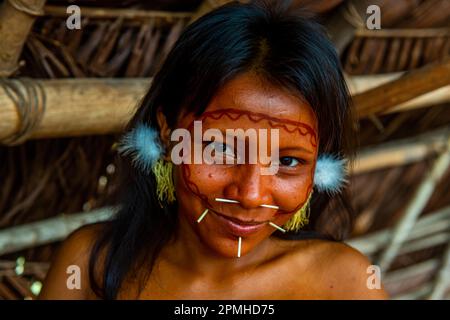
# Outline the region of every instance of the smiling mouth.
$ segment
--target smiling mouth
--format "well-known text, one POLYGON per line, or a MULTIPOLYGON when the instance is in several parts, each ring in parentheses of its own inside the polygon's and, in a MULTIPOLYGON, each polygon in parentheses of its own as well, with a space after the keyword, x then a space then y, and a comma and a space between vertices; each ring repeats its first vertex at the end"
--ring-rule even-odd
POLYGON ((245 226, 254 226, 268 223, 271 221, 269 220, 262 221, 250 220, 242 220, 238 218, 232 217, 225 215, 213 210, 210 211, 212 211, 217 215, 221 217, 231 221, 238 224, 245 226))
POLYGON ((268 225, 269 220, 263 221, 247 220, 243 220, 225 215, 222 214, 213 210, 211 210, 217 220, 223 228, 223 229, 227 231, 235 237, 243 237, 248 236, 255 233, 259 231, 268 225))

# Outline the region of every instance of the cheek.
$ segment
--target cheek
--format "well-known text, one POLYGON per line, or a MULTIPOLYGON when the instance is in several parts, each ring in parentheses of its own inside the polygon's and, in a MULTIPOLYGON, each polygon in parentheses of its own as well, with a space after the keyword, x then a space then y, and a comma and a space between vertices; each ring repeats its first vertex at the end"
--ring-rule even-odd
POLYGON ((180 175, 181 173, 181 179, 188 191, 195 195, 198 199, 208 203, 212 200, 208 195, 221 194, 223 190, 233 177, 232 170, 228 170, 218 166, 202 164, 197 164, 187 165, 181 165, 180 175))
MULTIPOLYGON (((185 192, 181 193, 189 197, 186 201, 192 204, 197 203, 199 206, 210 205, 215 195, 221 195, 231 183, 235 183, 234 179, 238 172, 232 166, 228 167, 213 165, 195 164, 197 165, 181 165, 179 171, 180 187, 185 192)), ((314 166, 308 166, 299 174, 294 176, 282 175, 278 175, 264 179, 264 183, 271 186, 265 190, 271 193, 271 197, 276 204, 286 212, 295 211, 305 203, 313 186, 313 176, 314 166)))
POLYGON ((284 212, 295 212, 305 203, 313 187, 313 172, 314 168, 310 167, 304 171, 301 175, 292 176, 278 177, 273 182, 273 196, 276 203, 279 203, 284 212))

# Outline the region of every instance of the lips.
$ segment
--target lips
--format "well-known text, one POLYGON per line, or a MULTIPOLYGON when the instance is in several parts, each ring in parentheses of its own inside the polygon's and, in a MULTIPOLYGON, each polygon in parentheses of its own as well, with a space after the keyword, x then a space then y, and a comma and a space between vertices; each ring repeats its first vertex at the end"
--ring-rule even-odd
POLYGON ((225 215, 215 211, 212 211, 218 215, 234 222, 241 225, 258 225, 269 222, 270 221, 262 221, 248 220, 244 220, 237 218, 225 215))
POLYGON ((226 230, 230 233, 236 236, 244 237, 255 233, 259 231, 266 226, 268 221, 247 221, 241 220, 237 218, 227 216, 212 210, 211 210, 221 225, 223 225, 226 230))

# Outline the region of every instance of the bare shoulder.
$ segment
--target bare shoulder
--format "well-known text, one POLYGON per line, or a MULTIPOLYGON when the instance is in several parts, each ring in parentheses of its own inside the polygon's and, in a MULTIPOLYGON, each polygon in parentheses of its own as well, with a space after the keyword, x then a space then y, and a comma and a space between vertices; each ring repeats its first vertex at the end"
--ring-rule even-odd
POLYGON ((103 225, 100 223, 91 225, 84 226, 76 230, 67 237, 62 243, 53 257, 50 268, 47 274, 39 299, 89 299, 95 296, 91 290, 89 278, 89 264, 90 254, 93 246, 103 225))
POLYGON ((331 299, 387 299, 389 298, 381 282, 381 275, 373 273, 373 264, 369 258, 356 249, 344 243, 338 242, 326 241, 317 252, 317 262, 316 267, 321 270, 322 284, 324 290, 328 290, 331 299))
POLYGON ((293 268, 301 269, 306 276, 308 285, 310 286, 310 292, 314 292, 316 297, 320 299, 387 299, 389 298, 379 278, 379 275, 373 273, 372 262, 363 254, 354 248, 344 243, 324 240, 313 239, 307 240, 293 241, 289 254, 290 260, 294 264, 293 268))

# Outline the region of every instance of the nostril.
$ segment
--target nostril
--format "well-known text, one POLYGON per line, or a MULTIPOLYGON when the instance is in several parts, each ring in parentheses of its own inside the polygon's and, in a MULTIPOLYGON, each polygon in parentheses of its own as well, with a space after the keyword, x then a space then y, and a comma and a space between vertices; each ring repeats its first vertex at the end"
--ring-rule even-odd
MULTIPOLYGON (((235 203, 239 203, 243 209, 254 209, 259 207, 262 205, 274 205, 272 200, 270 184, 271 186, 271 181, 267 178, 260 175, 258 165, 244 165, 239 167, 238 171, 233 176, 232 180, 228 183, 223 191, 223 198, 236 200, 239 202, 232 202, 235 203)), ((271 209, 278 209, 274 207, 268 207, 271 209)))

